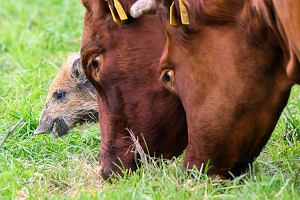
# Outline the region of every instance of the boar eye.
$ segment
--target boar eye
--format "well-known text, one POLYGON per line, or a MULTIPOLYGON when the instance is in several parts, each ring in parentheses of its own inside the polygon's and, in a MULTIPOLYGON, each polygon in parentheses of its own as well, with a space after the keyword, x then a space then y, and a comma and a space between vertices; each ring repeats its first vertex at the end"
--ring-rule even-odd
POLYGON ((65 98, 66 94, 66 92, 61 90, 57 90, 59 91, 55 91, 53 95, 53 97, 57 100, 61 100, 65 98))

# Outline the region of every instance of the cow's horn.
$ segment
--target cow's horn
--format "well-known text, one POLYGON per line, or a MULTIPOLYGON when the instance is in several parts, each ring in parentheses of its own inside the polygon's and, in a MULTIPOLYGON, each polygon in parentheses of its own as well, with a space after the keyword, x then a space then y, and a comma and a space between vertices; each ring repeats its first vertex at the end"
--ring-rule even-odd
POLYGON ((132 17, 137 18, 141 16, 145 13, 148 13, 154 11, 158 7, 157 0, 137 0, 132 6, 130 10, 130 13, 132 17))

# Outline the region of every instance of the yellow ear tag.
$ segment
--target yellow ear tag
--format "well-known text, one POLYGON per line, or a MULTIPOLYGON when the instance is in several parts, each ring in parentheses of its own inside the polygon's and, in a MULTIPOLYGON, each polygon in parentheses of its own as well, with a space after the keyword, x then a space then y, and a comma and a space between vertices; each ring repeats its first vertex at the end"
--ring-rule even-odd
POLYGON ((190 23, 187 9, 185 5, 184 4, 183 0, 179 0, 179 5, 181 17, 182 24, 187 25, 191 24, 190 23))
POLYGON ((128 18, 125 11, 124 10, 121 4, 118 0, 114 0, 114 4, 118 14, 121 20, 127 20, 128 18))
POLYGON ((173 26, 177 26, 177 23, 175 15, 175 3, 174 0, 170 7, 170 24, 173 26))
POLYGON ((109 8, 114 22, 117 24, 118 24, 118 19, 116 17, 110 4, 108 3, 109 8))

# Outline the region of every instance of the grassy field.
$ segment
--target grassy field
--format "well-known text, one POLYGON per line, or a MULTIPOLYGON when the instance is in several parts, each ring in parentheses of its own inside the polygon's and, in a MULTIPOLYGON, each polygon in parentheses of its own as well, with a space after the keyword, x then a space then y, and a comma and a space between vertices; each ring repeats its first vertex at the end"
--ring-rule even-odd
POLYGON ((0 199, 129 199, 300 199, 300 92, 299 88, 294 88, 289 103, 280 120, 268 144, 255 163, 253 169, 243 177, 220 183, 205 176, 196 171, 189 173, 181 168, 182 158, 166 162, 162 161, 151 161, 147 167, 143 166, 136 172, 119 180, 114 180, 110 183, 105 182, 97 176, 98 166, 97 157, 100 138, 97 125, 76 128, 67 136, 56 140, 51 135, 33 136, 33 132, 37 125, 38 117, 43 105, 49 83, 58 70, 60 65, 69 52, 79 50, 83 11, 79 0, 6 0, 1 2, 0 14, 0 141, 2 141, 9 129, 23 116, 24 122, 8 140, 0 151, 0 199))

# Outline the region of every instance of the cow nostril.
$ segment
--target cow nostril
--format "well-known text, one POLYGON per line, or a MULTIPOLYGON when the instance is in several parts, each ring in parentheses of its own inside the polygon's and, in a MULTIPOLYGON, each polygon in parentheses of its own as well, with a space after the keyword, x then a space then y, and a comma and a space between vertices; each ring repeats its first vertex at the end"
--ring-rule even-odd
POLYGON ((97 57, 93 59, 91 65, 92 63, 93 68, 98 68, 99 66, 100 58, 98 55, 97 57))

